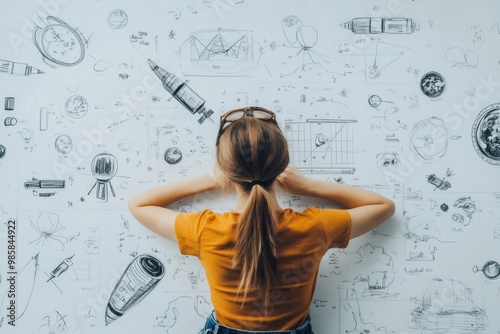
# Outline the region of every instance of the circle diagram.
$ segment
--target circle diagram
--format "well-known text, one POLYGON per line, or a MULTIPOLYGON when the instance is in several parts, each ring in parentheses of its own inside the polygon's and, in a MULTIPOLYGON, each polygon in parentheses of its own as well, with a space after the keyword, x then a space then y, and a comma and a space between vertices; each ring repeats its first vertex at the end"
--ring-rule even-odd
POLYGON ((72 139, 67 135, 59 135, 55 140, 55 147, 56 151, 64 155, 68 154, 72 149, 72 139))
POLYGON ((444 92, 446 88, 446 83, 444 77, 440 74, 436 72, 431 71, 423 75, 423 76, 420 82, 420 88, 425 95, 431 98, 436 98, 440 96, 444 92))
POLYGON ((111 28, 116 29, 121 29, 125 27, 127 25, 128 21, 128 16, 125 11, 124 11, 120 9, 116 9, 112 11, 111 11, 109 15, 108 16, 108 23, 111 28))
POLYGON ((78 64, 84 59, 85 53, 85 45, 81 34, 75 29, 63 21, 56 17, 48 16, 46 20, 48 24, 43 28, 36 26, 33 32, 33 38, 35 45, 44 58, 52 64, 56 64, 64 66, 73 66, 78 64))
POLYGON ((419 156, 424 160, 431 161, 444 156, 447 150, 448 140, 448 130, 444 121, 436 117, 430 117, 432 118, 422 120, 415 125, 411 132, 410 143, 410 147, 411 151, 419 156))
POLYGON ((79 95, 73 95, 69 97, 65 103, 65 110, 66 114, 72 118, 78 119, 84 117, 88 110, 88 105, 87 101, 83 96, 79 95))
POLYGON ((377 95, 371 95, 368 99, 368 103, 369 103, 371 107, 376 108, 382 103, 382 99, 377 95))
POLYGON ((1 159, 5 156, 6 152, 6 150, 5 146, 0 144, 0 159, 1 159))
POLYGON ((488 106, 481 111, 476 118, 473 124, 472 133, 472 139, 473 145, 478 155, 486 162, 495 165, 500 165, 500 103, 494 104, 488 106))
POLYGON ((167 163, 172 165, 175 164, 179 163, 182 159, 182 153, 180 149, 176 147, 170 147, 165 151, 164 158, 167 163))

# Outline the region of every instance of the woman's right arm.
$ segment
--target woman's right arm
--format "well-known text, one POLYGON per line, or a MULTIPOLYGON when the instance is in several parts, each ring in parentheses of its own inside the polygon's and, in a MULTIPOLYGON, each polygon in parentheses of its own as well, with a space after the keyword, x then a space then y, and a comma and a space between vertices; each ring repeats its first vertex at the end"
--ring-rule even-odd
POLYGON ((284 172, 279 176, 277 180, 280 186, 286 191, 292 194, 316 197, 330 200, 345 207, 350 214, 352 220, 351 239, 368 232, 382 223, 392 216, 395 210, 395 205, 390 199, 370 191, 353 187, 305 177, 294 167, 288 166, 284 172))

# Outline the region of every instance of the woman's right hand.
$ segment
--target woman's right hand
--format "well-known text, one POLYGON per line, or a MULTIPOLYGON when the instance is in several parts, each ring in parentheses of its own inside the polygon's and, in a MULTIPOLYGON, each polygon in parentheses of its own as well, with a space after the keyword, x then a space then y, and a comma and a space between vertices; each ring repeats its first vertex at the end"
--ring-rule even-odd
POLYGON ((294 167, 295 166, 288 165, 284 171, 278 176, 276 180, 279 187, 288 192, 295 195, 307 195, 311 183, 311 179, 307 178, 294 167))

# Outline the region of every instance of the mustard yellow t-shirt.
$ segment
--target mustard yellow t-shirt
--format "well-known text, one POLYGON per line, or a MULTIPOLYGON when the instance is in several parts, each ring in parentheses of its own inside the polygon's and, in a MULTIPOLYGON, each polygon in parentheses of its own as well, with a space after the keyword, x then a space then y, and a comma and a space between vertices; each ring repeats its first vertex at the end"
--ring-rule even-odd
POLYGON ((217 213, 207 210, 197 213, 180 213, 176 219, 175 228, 181 254, 198 256, 205 270, 217 319, 223 325, 239 329, 261 331, 294 329, 303 323, 308 313, 315 288, 319 265, 322 257, 330 247, 345 248, 349 243, 351 227, 351 217, 347 211, 335 209, 319 209, 311 207, 300 213, 290 209, 280 210, 281 216, 277 230, 278 237, 277 250, 277 281, 271 292, 270 304, 265 318, 263 307, 255 291, 250 290, 243 306, 241 306, 242 296, 237 294, 240 272, 231 268, 237 234, 238 212, 217 213))

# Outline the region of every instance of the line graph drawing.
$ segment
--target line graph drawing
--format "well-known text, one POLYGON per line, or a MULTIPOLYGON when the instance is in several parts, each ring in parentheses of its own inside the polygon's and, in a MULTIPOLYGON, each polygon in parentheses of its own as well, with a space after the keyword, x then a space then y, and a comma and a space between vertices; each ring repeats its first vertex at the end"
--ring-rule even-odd
MULTIPOLYGON (((32 257, 22 268, 17 274, 17 285, 26 289, 24 294, 19 294, 17 300, 17 304, 16 321, 24 315, 30 304, 34 290, 36 280, 39 267, 39 253, 38 253, 32 257)), ((9 302, 9 298, 7 298, 7 290, 2 299, 1 306, 1 310, 7 310, 7 306, 6 303, 9 302)), ((0 311, 2 315, 4 313, 0 311)))
POLYGON ((301 171, 307 173, 323 173, 352 174, 355 172, 354 161, 354 128, 357 120, 311 119, 307 119, 306 121, 292 122, 286 122, 285 127, 285 135, 289 141, 291 157, 291 163, 301 171))
POLYGON ((220 28, 216 30, 203 30, 192 33, 190 37, 181 45, 179 52, 181 62, 181 66, 185 75, 231 76, 243 75, 249 73, 257 66, 260 61, 263 51, 262 47, 253 38, 253 31, 247 30, 236 30, 220 28))

